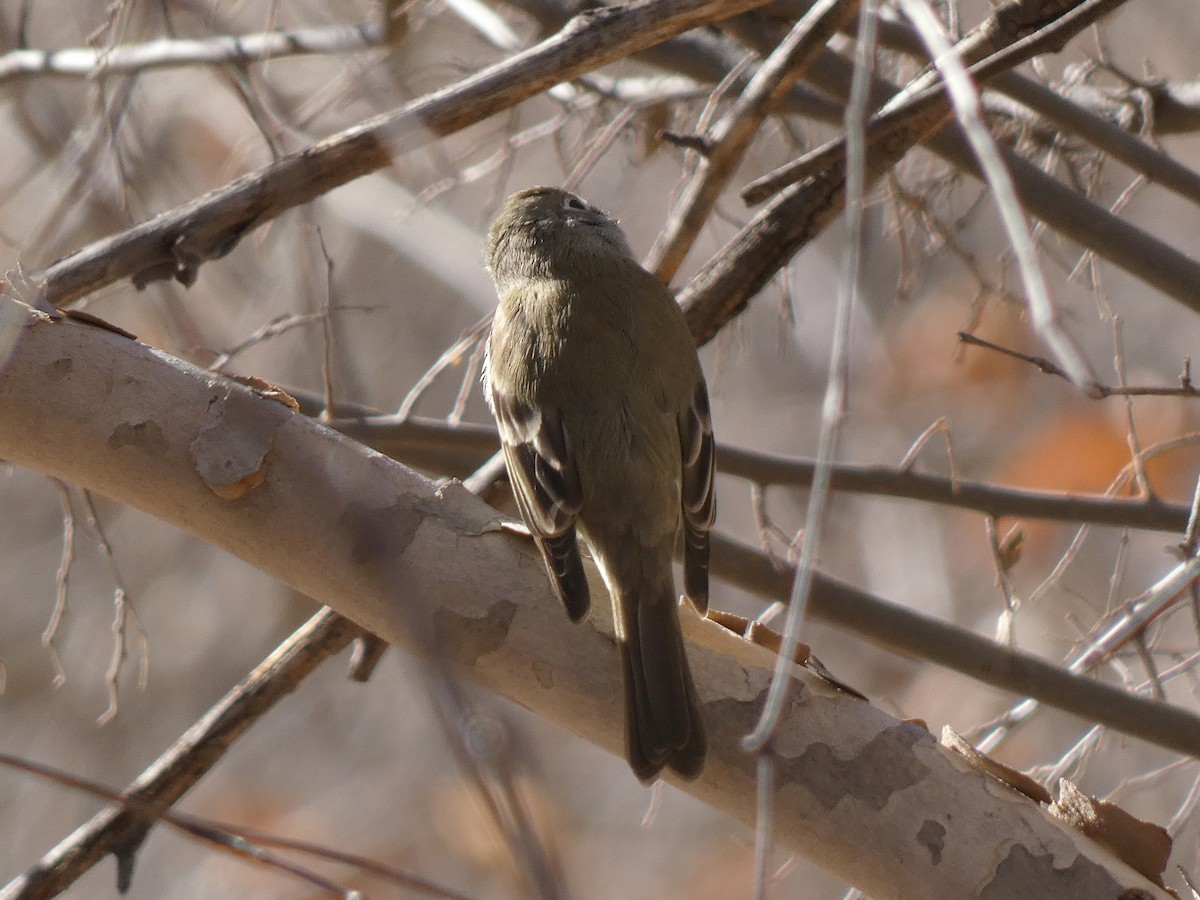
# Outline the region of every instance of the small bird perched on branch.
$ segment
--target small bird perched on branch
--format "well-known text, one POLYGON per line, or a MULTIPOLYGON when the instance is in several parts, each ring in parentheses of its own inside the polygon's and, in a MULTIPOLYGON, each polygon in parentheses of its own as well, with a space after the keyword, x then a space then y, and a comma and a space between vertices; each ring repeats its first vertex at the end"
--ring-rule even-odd
POLYGON ((672 559, 680 526, 684 531, 685 595, 702 614, 707 610, 709 535, 714 516, 713 468, 714 448, 707 390, 695 347, 682 312, 667 288, 639 264, 615 220, 576 196, 558 188, 532 187, 511 196, 489 230, 485 256, 500 299, 488 343, 484 377, 488 401, 498 423, 508 473, 518 507, 541 552, 554 587, 573 622, 584 617, 591 601, 576 538, 577 528, 587 540, 612 599, 615 626, 624 665, 627 755, 633 772, 645 783, 654 780, 665 766, 690 779, 700 774, 708 745, 681 634, 672 559))

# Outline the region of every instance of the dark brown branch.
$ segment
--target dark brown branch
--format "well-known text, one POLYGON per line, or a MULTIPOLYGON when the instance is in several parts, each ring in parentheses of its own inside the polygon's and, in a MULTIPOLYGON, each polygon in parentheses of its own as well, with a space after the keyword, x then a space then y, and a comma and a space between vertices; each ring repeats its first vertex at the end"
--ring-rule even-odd
MULTIPOLYGON (((0 767, 25 772, 54 783, 83 792, 117 805, 117 809, 139 817, 164 823, 192 838, 254 863, 297 877, 312 887, 341 896, 351 893, 342 885, 263 849, 267 847, 287 850, 349 865, 380 876, 399 886, 449 900, 464 900, 463 895, 451 892, 427 880, 368 858, 327 848, 314 843, 283 838, 269 833, 240 827, 174 811, 134 795, 118 792, 96 781, 79 777, 63 770, 31 762, 11 754, 0 752, 0 767)), ((0 894, 6 900, 26 900, 31 897, 48 897, 42 883, 27 883, 22 875, 10 882, 0 894)))
MULTIPOLYGON (((305 624, 204 715, 177 742, 129 785, 124 794, 160 809, 170 807, 222 758, 234 741, 323 662, 366 632, 339 614, 326 610, 305 624)), ((153 823, 135 808, 126 806, 102 810, 5 887, 4 896, 33 900, 58 895, 111 852, 118 861, 118 889, 123 892, 129 887, 135 855, 153 823)))
MULTIPOLYGON (((1009 649, 966 630, 881 599, 832 578, 817 573, 809 603, 813 616, 847 629, 891 651, 929 661, 1018 696, 1028 696, 1091 721, 1193 757, 1200 758, 1200 717, 1176 706, 1165 704, 1072 673, 1025 653, 1009 649)), ((780 599, 788 595, 794 575, 793 567, 779 567, 765 555, 719 535, 712 536, 712 571, 722 579, 757 594, 780 599)))
POLYGON ((1118 90, 1110 90, 1084 85, 1074 86, 1066 92, 1069 101, 1123 128, 1139 131, 1149 127, 1158 135, 1187 134, 1200 129, 1200 82, 1173 82, 1156 79, 1141 79, 1118 90))
MULTIPOLYGON (((803 246, 838 216, 845 201, 845 145, 834 142, 813 154, 820 162, 803 181, 788 186, 705 266, 680 295, 698 342, 709 340, 803 246)), ((916 142, 938 138, 955 140, 960 157, 955 162, 976 171, 973 153, 956 133, 937 134, 950 119, 947 102, 939 90, 915 91, 914 115, 901 115, 898 127, 888 122, 869 147, 867 167, 871 180, 879 177, 901 159, 916 142)), ((1081 3, 1048 30, 1054 40, 1065 39, 1090 19, 1084 12, 1108 8, 1098 1, 1081 3)), ((895 95, 895 86, 877 78, 874 89, 877 96, 895 95)), ((1048 32, 1035 31, 1029 38, 1029 46, 1044 47, 1048 32)), ((995 43, 969 39, 962 43, 973 46, 975 55, 995 43)), ((809 73, 817 77, 823 60, 837 55, 823 53, 809 73)), ((837 80, 836 88, 841 90, 848 81, 848 75, 837 80)), ((992 35, 997 29, 985 24, 980 30, 992 35)), ((1017 166, 1016 158, 1010 154, 1009 168, 1017 166)), ((1012 57, 1019 58, 1018 50, 1028 47, 1013 47, 1012 57)), ((999 56, 1007 63, 1010 54, 1002 51, 999 56)), ((1033 29, 1039 20, 1031 19, 1033 29)))
MULTIPOLYGON (((695 277, 680 294, 693 330, 701 344, 716 335, 793 255, 840 213, 843 200, 843 167, 834 166, 786 189, 737 234, 695 277)), ((1033 215, 1191 309, 1200 311, 1200 263, 1084 198, 1016 154, 1000 148, 1022 202, 1033 215)), ((807 73, 813 83, 834 95, 844 96, 850 77, 850 64, 835 53, 824 52, 807 73)), ((956 130, 946 129, 926 139, 926 146, 960 169, 979 175, 970 147, 956 130)), ((875 148, 869 164, 878 175, 911 148, 904 133, 896 133, 875 148)), ((771 46, 771 38, 759 29, 742 29, 743 36, 764 51, 771 46)), ((876 78, 875 90, 881 98, 895 94, 898 86, 876 78)))
MULTIPOLYGON (((889 467, 836 464, 832 476, 832 488, 845 492, 905 498, 974 510, 996 518, 1027 518, 1182 533, 1187 523, 1188 506, 1151 499, 1132 499, 1029 490, 961 480, 889 467)), ((721 445, 718 449, 717 462, 721 472, 746 478, 759 483, 806 487, 811 481, 814 463, 808 460, 778 457, 721 445)))
MULTIPOLYGON (((1009 3, 962 40, 955 47, 973 80, 983 83, 1042 53, 1059 48, 1081 30, 1122 4, 1126 0, 1083 0, 1072 4, 1058 4, 1069 8, 1064 12, 1057 9, 1040 13, 1033 9, 1019 22, 1013 20, 1013 9, 1018 6, 1039 7, 1038 3, 1009 3), (1001 41, 1002 34, 1013 43, 1001 41)), ((913 146, 949 122, 952 114, 949 99, 938 76, 932 71, 916 80, 894 96, 884 109, 867 123, 866 139, 869 145, 913 146)), ((845 161, 846 140, 843 136, 752 183, 741 192, 747 203, 761 202, 780 189, 845 161)))
POLYGON ((60 260, 35 277, 50 304, 61 305, 128 276, 140 287, 159 279, 173 278, 186 285, 195 281, 200 264, 227 254, 245 234, 289 209, 308 202, 345 182, 388 166, 394 156, 485 119, 547 89, 695 27, 763 4, 766 0, 640 0, 623 6, 592 9, 572 18, 559 33, 531 48, 445 89, 426 96, 392 113, 375 117, 128 230, 96 242, 60 260))
MULTIPOLYGON (((1028 490, 915 472, 904 468, 839 464, 833 468, 832 487, 838 491, 917 500, 972 510, 998 518, 1028 518, 1181 533, 1188 522, 1188 506, 1151 499, 1137 499, 1028 490)), ((461 477, 483 463, 499 446, 494 427, 476 424, 451 424, 425 418, 396 422, 360 407, 361 418, 330 421, 330 426, 406 464, 461 477), (452 463, 442 469, 436 463, 442 458, 452 463)), ((811 483, 814 465, 811 460, 779 456, 720 444, 717 450, 718 471, 758 484, 807 488, 811 483)), ((318 415, 321 407, 316 395, 288 388, 307 414, 318 415)))
MULTIPOLYGON (((1196 203, 1200 203, 1200 174, 1178 162, 1162 150, 1131 134, 1149 126, 1139 120, 1118 122, 1117 116, 1099 114, 1086 97, 1079 94, 1080 89, 1070 89, 1065 96, 1016 71, 1008 70, 995 75, 988 83, 989 87, 1028 108, 1073 137, 1082 139, 1155 183, 1196 203)), ((918 36, 905 23, 886 20, 879 23, 881 40, 888 47, 925 59, 924 48, 918 36)), ((1156 118, 1154 124, 1155 133, 1167 133, 1156 118)), ((1140 105, 1131 102, 1124 106, 1141 113, 1140 105)))

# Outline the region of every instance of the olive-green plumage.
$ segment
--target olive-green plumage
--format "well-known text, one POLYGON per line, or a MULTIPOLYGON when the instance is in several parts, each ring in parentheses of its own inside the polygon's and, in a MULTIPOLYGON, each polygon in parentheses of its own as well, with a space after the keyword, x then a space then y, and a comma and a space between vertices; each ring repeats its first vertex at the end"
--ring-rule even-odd
POLYGON ((685 319, 667 288, 637 262, 616 222, 572 194, 539 186, 512 195, 490 229, 485 253, 500 299, 487 349, 487 397, 499 424, 508 469, 521 514, 541 548, 552 581, 570 616, 577 621, 587 612, 589 596, 576 542, 576 526, 587 540, 613 600, 615 625, 625 666, 627 748, 631 767, 642 781, 653 780, 665 765, 690 778, 700 774, 706 750, 703 726, 682 640, 671 562, 680 526, 685 532, 685 592, 701 613, 707 609, 708 534, 713 518, 713 443, 705 382, 685 319))

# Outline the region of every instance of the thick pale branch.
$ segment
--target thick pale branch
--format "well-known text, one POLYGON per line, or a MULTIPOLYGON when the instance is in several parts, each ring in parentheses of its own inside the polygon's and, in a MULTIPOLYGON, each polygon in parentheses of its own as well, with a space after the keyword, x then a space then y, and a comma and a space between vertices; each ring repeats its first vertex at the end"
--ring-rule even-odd
MULTIPOLYGON (((1063 668, 1000 645, 959 626, 934 619, 819 574, 812 601, 816 616, 901 654, 913 655, 1005 691, 1035 696, 1047 704, 1160 745, 1200 758, 1200 720, 1190 712, 1096 681, 1077 678, 1063 668)), ((835 465, 831 479, 835 490, 915 499, 976 510, 995 517, 1016 516, 1184 532, 1190 509, 1151 498, 1134 499, 1029 491, 885 467, 835 465)), ((462 458, 467 468, 479 465, 499 446, 494 431, 487 426, 415 421, 394 422, 358 407, 359 420, 337 420, 328 424, 403 462, 420 465, 434 446, 442 446, 446 458, 462 458)), ((763 553, 714 534, 712 574, 770 600, 786 596, 792 574, 763 553)), ((717 470, 762 485, 809 486, 815 463, 719 445, 717 452, 717 470)), ((323 407, 319 397, 298 392, 303 410, 316 416, 323 407)))
MULTIPOLYGON (((442 487, 244 387, 109 332, 66 320, 55 323, 12 300, 0 302, 0 346, 9 347, 0 377, 0 456, 139 507, 259 566, 395 644, 436 649, 464 666, 472 677, 615 753, 622 747, 618 654, 604 610, 596 610, 585 625, 572 626, 558 608, 530 543, 501 531, 499 515, 458 486, 442 487)), ((1166 896, 1088 841, 1054 821, 1036 803, 996 783, 939 747, 930 735, 797 670, 793 705, 772 748, 779 761, 774 835, 783 846, 810 857, 876 897, 1077 896, 1080 883, 1100 900, 1137 888, 1151 897, 1166 896)), ((712 736, 712 752, 702 779, 681 787, 746 823, 754 821, 755 763, 738 749, 768 683, 770 655, 714 625, 686 616, 693 665, 712 736)))

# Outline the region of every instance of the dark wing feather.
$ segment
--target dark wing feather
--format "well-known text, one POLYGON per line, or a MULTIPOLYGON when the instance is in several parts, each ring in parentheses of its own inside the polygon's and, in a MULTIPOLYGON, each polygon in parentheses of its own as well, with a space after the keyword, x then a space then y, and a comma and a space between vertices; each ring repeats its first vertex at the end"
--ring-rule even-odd
POLYGON ((715 516, 714 472, 715 447, 706 385, 702 375, 698 380, 691 404, 678 418, 682 457, 682 489, 681 496, 684 532, 684 593, 701 614, 708 610, 709 535, 715 516))
POLYGON ((536 407, 495 389, 493 384, 490 397, 498 425, 509 478, 522 518, 530 530, 541 552, 553 585, 571 620, 579 621, 589 610, 590 596, 576 537, 576 522, 582 502, 582 491, 569 440, 557 410, 536 407))

